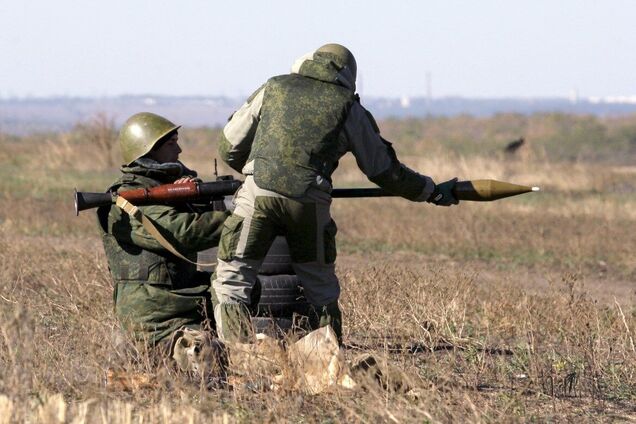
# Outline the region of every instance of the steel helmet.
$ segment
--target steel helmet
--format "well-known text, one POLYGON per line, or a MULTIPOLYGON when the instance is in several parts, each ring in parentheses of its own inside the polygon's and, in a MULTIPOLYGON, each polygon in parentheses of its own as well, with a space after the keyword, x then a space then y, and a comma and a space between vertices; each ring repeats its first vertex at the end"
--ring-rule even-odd
POLYGON ((316 53, 321 53, 326 54, 333 59, 335 63, 339 66, 348 68, 352 74, 355 82, 357 71, 357 66, 355 58, 349 49, 339 44, 334 43, 330 43, 322 46, 316 50, 316 53))
POLYGON ((132 116, 125 122, 120 131, 119 137, 119 141, 122 157, 127 166, 137 159, 148 153, 160 139, 181 127, 176 125, 162 116, 147 112, 141 112, 132 116))

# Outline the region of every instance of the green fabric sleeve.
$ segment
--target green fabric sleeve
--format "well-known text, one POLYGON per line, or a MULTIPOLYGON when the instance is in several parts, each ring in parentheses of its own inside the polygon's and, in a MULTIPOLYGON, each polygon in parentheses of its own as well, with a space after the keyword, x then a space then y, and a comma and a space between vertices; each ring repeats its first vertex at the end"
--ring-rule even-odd
POLYGON ((232 115, 223 130, 219 146, 219 154, 222 160, 228 164, 234 170, 241 172, 249 156, 260 117, 260 113, 265 85, 263 85, 251 95, 247 102, 232 115))
POLYGON ((431 178, 412 170, 400 162, 391 144, 380 136, 378 127, 371 113, 362 107, 359 102, 354 102, 344 127, 349 143, 349 149, 355 157, 358 165, 371 181, 390 192, 413 201, 426 201, 436 186, 431 178))
POLYGON ((398 195, 412 201, 424 201, 428 199, 435 186, 431 179, 416 172, 396 161, 388 170, 368 179, 379 186, 390 192, 398 195))
MULTIPOLYGON (((181 254, 188 255, 218 245, 224 221, 229 216, 230 212, 213 211, 198 213, 180 210, 174 207, 162 205, 152 205, 148 206, 141 206, 140 210, 151 220, 162 234, 181 254)), ((111 211, 112 223, 112 233, 117 239, 126 240, 144 249, 159 252, 167 252, 144 228, 141 223, 129 217, 126 213, 115 206, 112 207, 118 211, 111 211)))
POLYGON ((220 141, 218 150, 220 158, 226 163, 233 169, 238 172, 241 173, 243 167, 244 167, 249 156, 250 151, 240 151, 235 149, 227 138, 223 134, 220 141))

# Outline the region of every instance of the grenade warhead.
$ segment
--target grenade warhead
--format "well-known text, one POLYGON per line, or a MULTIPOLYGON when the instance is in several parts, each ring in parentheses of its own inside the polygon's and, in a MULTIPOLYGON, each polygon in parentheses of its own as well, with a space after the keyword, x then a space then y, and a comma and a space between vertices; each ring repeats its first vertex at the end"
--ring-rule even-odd
POLYGON ((486 179, 476 180, 458 181, 453 189, 453 193, 458 200, 479 201, 491 201, 530 192, 540 191, 540 188, 535 186, 532 187, 494 180, 486 179))

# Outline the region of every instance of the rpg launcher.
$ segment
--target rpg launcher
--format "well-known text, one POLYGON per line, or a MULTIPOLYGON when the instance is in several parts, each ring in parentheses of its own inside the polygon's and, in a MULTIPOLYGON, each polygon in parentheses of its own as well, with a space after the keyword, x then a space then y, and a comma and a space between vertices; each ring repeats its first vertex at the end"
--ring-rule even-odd
MULTIPOLYGON (((242 181, 231 179, 222 179, 214 182, 188 182, 180 184, 167 184, 149 188, 143 188, 124 191, 118 193, 110 192, 103 193, 81 192, 75 191, 75 208, 76 214, 83 210, 114 204, 119 195, 136 206, 154 204, 207 203, 235 193, 241 185, 242 181)), ((539 191, 539 187, 531 187, 493 180, 478 180, 458 181, 453 191, 456 198, 462 201, 490 201, 535 191, 539 191)), ((394 197, 398 196, 380 188, 344 188, 331 190, 332 198, 394 197)))

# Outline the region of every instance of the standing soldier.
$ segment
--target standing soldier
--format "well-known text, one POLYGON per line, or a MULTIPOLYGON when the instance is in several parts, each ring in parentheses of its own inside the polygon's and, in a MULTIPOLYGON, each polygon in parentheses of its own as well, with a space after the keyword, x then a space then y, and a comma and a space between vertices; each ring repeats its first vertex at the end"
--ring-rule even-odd
POLYGON ((335 244, 336 226, 330 215, 331 176, 337 166, 339 158, 348 152, 353 152, 359 167, 370 180, 386 190, 413 201, 426 201, 445 206, 458 203, 451 193, 456 179, 436 185, 431 178, 420 174, 400 163, 390 143, 382 138, 371 114, 361 106, 355 87, 357 65, 354 57, 348 49, 338 44, 327 44, 295 61, 290 74, 271 78, 253 94, 242 107, 235 112, 225 127, 219 150, 221 157, 233 168, 247 177, 235 199, 236 207, 231 217, 225 222, 218 253, 218 263, 213 288, 214 312, 219 338, 233 341, 249 341, 252 333, 248 308, 259 268, 275 236, 282 233, 288 242, 294 269, 299 278, 310 306, 310 323, 313 329, 330 324, 341 341, 342 320, 338 302, 340 287, 335 271, 336 248, 335 244))
MULTIPOLYGON (((169 347, 171 339, 176 340, 175 334, 197 343, 207 338, 204 331, 208 317, 212 318, 209 273, 198 272, 195 265, 173 254, 151 235, 141 223, 117 205, 99 207, 98 218, 102 233, 103 244, 114 283, 115 312, 123 327, 130 331, 136 340, 145 343, 150 347, 169 347)), ((178 144, 178 126, 163 117, 150 113, 139 113, 130 117, 120 130, 119 141, 124 163, 121 168, 123 175, 108 189, 113 192, 153 187, 163 184, 186 182, 196 178, 197 173, 189 169, 178 160, 181 149, 178 144)), ((197 252, 218 245, 223 222, 230 213, 214 211, 198 211, 188 204, 176 206, 158 205, 139 206, 141 211, 183 257, 194 261, 197 252)))

